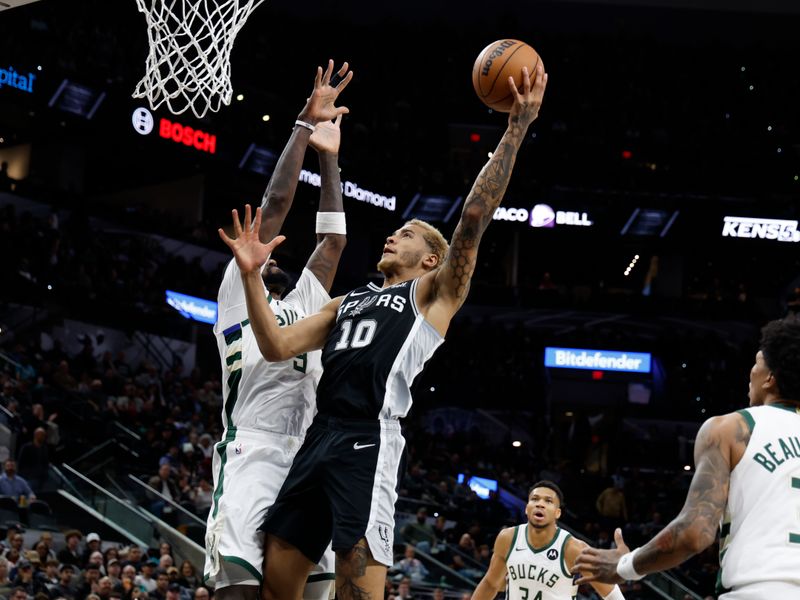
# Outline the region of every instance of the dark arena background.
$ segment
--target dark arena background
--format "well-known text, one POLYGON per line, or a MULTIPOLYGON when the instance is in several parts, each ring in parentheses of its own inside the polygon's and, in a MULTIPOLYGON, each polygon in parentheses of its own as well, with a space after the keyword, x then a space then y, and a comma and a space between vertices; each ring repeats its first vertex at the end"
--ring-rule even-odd
MULTIPOLYGON (((146 22, 133 0, 40 0, 0 11, 0 444, 36 496, 0 498, 0 596, 27 598, 209 598, 202 585, 205 518, 212 499, 211 451, 221 434, 222 376, 212 326, 217 289, 230 254, 215 231, 230 224, 230 209, 260 204, 269 176, 311 88, 316 65, 348 60, 356 76, 338 101, 352 111, 343 121, 340 162, 349 239, 331 295, 380 279, 376 266, 386 236, 412 216, 429 220, 449 238, 472 182, 505 129, 507 115, 488 111, 471 88, 471 68, 480 49, 502 37, 524 40, 541 54, 550 77, 543 107, 519 153, 509 189, 483 240, 469 298, 451 326, 446 341, 414 383, 414 407, 404 424, 409 460, 397 500, 396 567, 389 570, 385 598, 468 598, 489 564, 495 536, 501 527, 522 522, 527 488, 540 478, 558 481, 567 498, 560 524, 595 546, 610 548, 614 527, 622 527, 631 548, 647 541, 679 512, 692 476, 694 435, 705 418, 744 407, 760 327, 800 306, 800 76, 800 5, 786 1, 659 0, 503 2, 267 2, 257 8, 237 37, 232 57, 233 103, 199 120, 189 112, 177 116, 130 97, 143 72, 148 49, 146 22), (141 591, 141 550, 171 580, 151 596, 141 591), (165 120, 200 133, 188 145, 161 135, 165 120), (157 494, 159 466, 170 465, 172 501, 157 494), (56 586, 64 562, 74 562, 71 597, 56 586), (531 227, 533 211, 556 215, 554 227, 531 227), (421 563, 400 560, 414 551, 421 563)), ((675 570, 621 587, 627 599, 713 599, 719 552, 714 545, 675 570)), ((296 278, 313 246, 319 163, 309 150, 277 260, 296 278)), ((578 599, 596 598, 582 586, 578 599)))

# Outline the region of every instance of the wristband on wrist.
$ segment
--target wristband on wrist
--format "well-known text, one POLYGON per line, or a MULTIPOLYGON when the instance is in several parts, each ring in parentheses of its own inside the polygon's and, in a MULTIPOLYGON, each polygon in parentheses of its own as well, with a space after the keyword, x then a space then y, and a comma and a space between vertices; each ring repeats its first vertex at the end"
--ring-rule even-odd
POLYGON ((342 212, 317 212, 316 217, 316 234, 325 234, 329 233, 346 235, 346 223, 345 214, 342 212))
POLYGON ((316 129, 315 125, 313 125, 307 122, 306 122, 299 119, 295 121, 295 126, 299 126, 308 129, 313 133, 316 129))
POLYGON ((611 592, 608 595, 604 596, 604 600, 626 600, 620 589, 618 585, 615 585, 611 592))
POLYGON ((622 556, 619 561, 616 570, 618 575, 627 581, 636 581, 640 580, 645 576, 637 573, 633 565, 634 559, 639 549, 638 548, 622 556))

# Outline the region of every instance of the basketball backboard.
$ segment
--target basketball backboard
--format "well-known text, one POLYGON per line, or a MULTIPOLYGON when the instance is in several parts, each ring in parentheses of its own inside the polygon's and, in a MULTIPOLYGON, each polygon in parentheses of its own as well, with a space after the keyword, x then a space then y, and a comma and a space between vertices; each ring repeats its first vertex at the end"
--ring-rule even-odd
POLYGON ((39 0, 0 0, 0 11, 16 7, 30 3, 38 1, 39 0))

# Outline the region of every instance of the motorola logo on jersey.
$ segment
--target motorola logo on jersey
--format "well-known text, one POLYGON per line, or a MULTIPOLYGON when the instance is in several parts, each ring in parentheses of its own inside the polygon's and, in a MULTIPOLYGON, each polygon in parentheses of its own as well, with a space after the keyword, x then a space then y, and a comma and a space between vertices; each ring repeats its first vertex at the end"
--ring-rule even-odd
POLYGON ((559 557, 559 553, 557 549, 549 549, 547 553, 547 558, 551 560, 555 560, 559 557))

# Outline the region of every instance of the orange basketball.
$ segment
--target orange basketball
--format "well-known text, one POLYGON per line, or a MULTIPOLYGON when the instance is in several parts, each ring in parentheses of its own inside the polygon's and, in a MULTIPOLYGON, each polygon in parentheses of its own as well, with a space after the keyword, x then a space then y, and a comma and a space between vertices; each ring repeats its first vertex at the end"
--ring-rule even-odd
POLYGON ((488 45, 480 52, 473 66, 472 75, 473 86, 478 97, 491 109, 501 112, 510 112, 514 100, 508 85, 508 77, 512 76, 519 90, 522 91, 522 67, 527 66, 532 82, 535 76, 535 70, 540 58, 537 52, 530 46, 522 41, 511 39, 501 39, 488 45))

